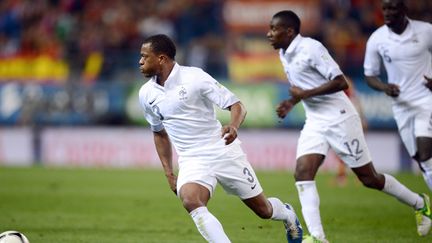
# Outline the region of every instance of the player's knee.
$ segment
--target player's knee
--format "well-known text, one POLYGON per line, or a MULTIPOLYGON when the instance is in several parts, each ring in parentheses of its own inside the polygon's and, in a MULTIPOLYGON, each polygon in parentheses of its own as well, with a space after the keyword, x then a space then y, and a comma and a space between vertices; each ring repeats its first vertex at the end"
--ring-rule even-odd
POLYGON ((314 176, 314 174, 309 170, 296 169, 294 176, 296 181, 302 181, 313 180, 314 176))
POLYGON ((196 199, 187 198, 183 198, 182 201, 184 208, 189 212, 190 212, 199 207, 206 206, 202 202, 196 199))
POLYGON ((314 163, 308 163, 308 162, 304 160, 302 161, 297 161, 297 162, 294 175, 296 181, 305 181, 314 180, 314 178, 319 167, 319 163, 315 161, 311 161, 314 163))
POLYGON ((417 158, 418 161, 421 162, 429 160, 431 157, 432 159, 432 150, 428 150, 426 151, 418 151, 417 158))

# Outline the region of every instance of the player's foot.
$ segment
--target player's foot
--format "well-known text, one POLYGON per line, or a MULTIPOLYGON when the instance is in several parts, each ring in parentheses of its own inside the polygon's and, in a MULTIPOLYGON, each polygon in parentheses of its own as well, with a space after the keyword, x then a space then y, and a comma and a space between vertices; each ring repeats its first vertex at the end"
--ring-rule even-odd
POLYGON ((420 236, 424 236, 428 234, 431 227, 432 221, 432 214, 430 204, 430 200, 428 196, 426 194, 422 193, 423 194, 418 194, 423 198, 424 202, 424 207, 415 211, 416 220, 417 226, 417 231, 420 236))
POLYGON ((302 243, 329 243, 329 241, 325 239, 319 239, 313 236, 309 235, 308 235, 304 237, 302 243))
POLYGON ((299 220, 293 208, 290 204, 285 203, 285 207, 290 211, 294 213, 295 216, 295 220, 291 221, 284 221, 284 225, 286 230, 286 235, 288 242, 289 243, 300 243, 302 242, 303 234, 303 230, 299 220))

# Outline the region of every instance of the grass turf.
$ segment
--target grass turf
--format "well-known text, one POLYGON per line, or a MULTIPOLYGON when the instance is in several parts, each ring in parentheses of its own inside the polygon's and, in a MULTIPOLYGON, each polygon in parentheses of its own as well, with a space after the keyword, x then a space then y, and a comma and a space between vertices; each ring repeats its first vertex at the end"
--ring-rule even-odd
MULTIPOLYGON (((0 231, 17 230, 23 232, 32 243, 45 243, 112 242, 185 243, 204 242, 186 211, 182 208, 181 203, 169 189, 162 171, 137 169, 75 169, 35 167, 31 168, 16 168, 0 167, 0 231)), ((422 237, 417 236, 413 211, 408 207, 382 193, 363 188, 351 174, 346 187, 338 187, 333 184, 334 175, 319 173, 317 177, 317 183, 321 199, 321 214, 327 236, 331 242, 432 242, 432 236, 422 237)), ((286 242, 282 223, 259 219, 236 197, 226 195, 219 186, 208 206, 211 211, 221 222, 226 232, 234 243, 261 243, 286 242)), ((291 172, 258 172, 258 176, 267 196, 276 196, 292 204, 301 216, 300 206, 291 172)), ((421 176, 410 174, 398 174, 396 178, 415 191, 428 192, 421 176)))

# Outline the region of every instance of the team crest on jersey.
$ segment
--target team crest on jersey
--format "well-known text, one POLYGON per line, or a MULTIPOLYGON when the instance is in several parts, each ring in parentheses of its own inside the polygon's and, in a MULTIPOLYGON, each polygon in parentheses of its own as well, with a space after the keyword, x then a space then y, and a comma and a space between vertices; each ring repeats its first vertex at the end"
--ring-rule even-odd
POLYGON ((189 97, 187 97, 187 93, 186 89, 182 86, 178 94, 179 94, 179 99, 181 100, 185 100, 189 97))

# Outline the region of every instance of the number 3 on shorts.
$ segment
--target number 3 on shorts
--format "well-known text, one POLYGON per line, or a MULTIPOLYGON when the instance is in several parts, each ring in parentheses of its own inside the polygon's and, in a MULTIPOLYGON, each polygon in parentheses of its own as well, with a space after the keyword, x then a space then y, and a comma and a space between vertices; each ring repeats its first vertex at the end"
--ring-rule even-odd
POLYGON ((254 182, 254 178, 250 171, 246 166, 243 170, 243 174, 244 174, 248 176, 247 181, 250 181, 248 182, 252 183, 254 182))

